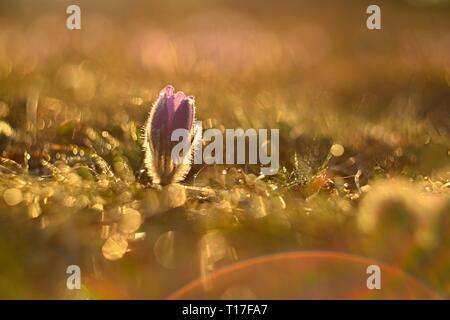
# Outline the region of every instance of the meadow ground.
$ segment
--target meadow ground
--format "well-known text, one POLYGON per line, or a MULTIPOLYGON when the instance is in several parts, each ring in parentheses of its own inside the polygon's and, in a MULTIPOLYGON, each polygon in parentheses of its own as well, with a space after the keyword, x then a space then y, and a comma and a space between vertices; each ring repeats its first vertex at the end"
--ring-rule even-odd
MULTIPOLYGON (((116 1, 81 2, 82 30, 66 30, 66 2, 1 1, 0 15, 0 298, 165 298, 189 282, 217 269, 251 258, 284 252, 328 250, 371 258, 402 270, 446 298, 450 293, 450 7, 447 1, 382 1, 382 30, 371 31, 366 28, 366 3, 350 1, 247 1, 168 1, 163 4, 144 1, 128 1, 125 7, 116 1), (280 128, 280 172, 274 176, 258 178, 259 166, 194 166, 183 183, 159 188, 151 184, 143 166, 141 129, 160 90, 168 83, 196 98, 197 116, 206 128, 280 128), (66 267, 77 264, 82 269, 82 290, 66 289, 66 267)), ((252 287, 227 288, 222 297, 253 297, 252 287)), ((331 266, 325 268, 336 279, 348 277, 348 271, 331 266)), ((300 288, 307 288, 307 282, 322 275, 301 278, 300 288)), ((316 294, 325 296, 334 285, 324 285, 316 294)), ((365 292, 351 296, 365 298, 365 292)), ((293 286, 287 278, 284 287, 293 286)))

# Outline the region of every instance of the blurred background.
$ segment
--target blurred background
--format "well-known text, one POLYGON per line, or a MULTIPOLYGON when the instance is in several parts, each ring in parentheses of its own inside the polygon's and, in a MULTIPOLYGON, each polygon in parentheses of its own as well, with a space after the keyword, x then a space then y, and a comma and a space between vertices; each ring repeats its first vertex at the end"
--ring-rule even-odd
MULTIPOLYGON (((129 1, 2 0, 0 4, 0 279, 0 298, 165 298, 183 286, 218 269, 251 258, 292 251, 330 250, 361 256, 392 265, 395 281, 402 273, 398 297, 405 297, 409 283, 417 281, 443 298, 450 294, 450 165, 450 0, 366 1, 261 1, 207 0, 129 1), (169 186, 159 189, 151 188, 143 166, 141 128, 158 93, 168 83, 196 98, 197 116, 206 128, 280 128, 280 175, 257 180, 258 167, 194 166, 184 185, 191 187, 169 186), (82 269, 82 290, 66 290, 66 268, 73 263, 82 269), (66 8, 73 3, 81 7, 81 30, 66 29, 66 8), (371 4, 380 5, 382 30, 368 30, 366 8, 371 4)), ((362 293, 355 283, 365 285, 365 276, 352 278, 361 263, 351 260, 345 268, 332 254, 320 275, 279 279, 283 266, 268 264, 266 279, 272 279, 263 289, 244 284, 253 271, 241 275, 239 288, 223 280, 213 297, 240 298, 256 297, 280 298, 282 289, 270 290, 271 286, 289 286, 297 278, 300 290, 287 298, 306 297, 386 298, 385 293, 362 293), (342 281, 343 296, 324 281, 312 296, 309 282, 334 276, 355 281, 342 281)), ((310 258, 300 255, 294 264, 299 273, 312 271, 310 258)), ((202 290, 208 293, 214 285, 202 283, 202 290)))

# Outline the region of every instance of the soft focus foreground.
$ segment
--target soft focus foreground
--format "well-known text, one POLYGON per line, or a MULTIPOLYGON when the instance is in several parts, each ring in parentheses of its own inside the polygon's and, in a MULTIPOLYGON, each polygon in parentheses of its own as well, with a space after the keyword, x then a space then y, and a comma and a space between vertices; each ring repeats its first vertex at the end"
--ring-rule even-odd
MULTIPOLYGON (((291 251, 329 250, 369 258, 391 266, 386 277, 402 274, 401 288, 427 286, 442 297, 450 295, 450 4, 445 1, 378 1, 382 11, 382 31, 369 31, 366 27, 365 1, 245 1, 168 1, 160 5, 149 1, 81 1, 82 30, 68 31, 65 24, 68 1, 1 1, 0 17, 0 298, 165 298, 196 278, 204 279, 190 288, 214 292, 214 298, 259 298, 281 298, 286 289, 298 286, 297 297, 334 297, 335 282, 341 283, 346 298, 390 298, 393 294, 371 296, 359 286, 366 284, 360 257, 343 261, 332 253, 323 261, 299 255, 275 275, 272 268, 277 258, 254 270, 236 267, 236 274, 225 273, 214 289, 207 277, 211 272, 246 259, 291 251), (280 170, 277 176, 259 178, 256 166, 194 166, 183 183, 153 188, 144 169, 141 129, 161 88, 170 83, 196 98, 196 118, 203 120, 203 128, 280 128, 280 170), (66 289, 67 266, 79 265, 82 273, 82 290, 66 289), (255 277, 259 271, 266 290, 246 285, 245 278, 261 287, 255 277)), ((425 288, 422 293, 411 297, 432 297, 425 288)))

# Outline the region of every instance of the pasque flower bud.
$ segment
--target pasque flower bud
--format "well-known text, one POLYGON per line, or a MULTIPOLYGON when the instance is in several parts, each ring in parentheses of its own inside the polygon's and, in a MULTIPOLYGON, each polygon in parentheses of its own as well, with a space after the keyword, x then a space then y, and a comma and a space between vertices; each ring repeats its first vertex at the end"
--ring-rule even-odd
MULTIPOLYGON (((178 129, 186 129, 189 133, 189 138, 192 143, 194 136, 194 131, 193 126, 195 114, 195 102, 193 97, 187 96, 182 92, 175 92, 174 86, 168 85, 160 92, 159 98, 154 104, 144 128, 144 146, 145 156, 144 163, 148 173, 154 183, 165 185, 182 181, 191 168, 190 161, 177 162, 172 159, 172 149, 178 141, 171 141, 171 136, 174 131, 178 129)), ((190 160, 192 155, 191 149, 188 156, 190 160)))

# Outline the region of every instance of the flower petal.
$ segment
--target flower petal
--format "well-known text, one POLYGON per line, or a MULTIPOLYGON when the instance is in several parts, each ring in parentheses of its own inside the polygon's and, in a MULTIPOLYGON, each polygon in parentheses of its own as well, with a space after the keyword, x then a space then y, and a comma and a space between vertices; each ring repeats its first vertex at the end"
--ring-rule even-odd
POLYGON ((181 101, 175 113, 172 125, 172 131, 181 128, 186 129, 190 131, 192 127, 194 116, 195 109, 194 108, 194 100, 190 98, 188 98, 181 101))
POLYGON ((180 105, 183 101, 183 100, 187 99, 187 96, 183 93, 185 92, 180 91, 176 93, 175 96, 174 100, 175 110, 176 111, 180 105))
POLYGON ((162 95, 158 100, 155 105, 154 108, 155 108, 152 120, 151 126, 152 130, 157 130, 167 126, 169 120, 169 116, 166 107, 165 107, 167 99, 165 95, 162 95))

